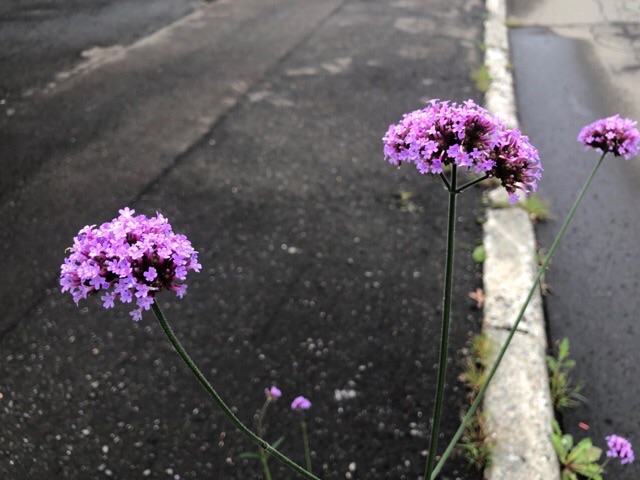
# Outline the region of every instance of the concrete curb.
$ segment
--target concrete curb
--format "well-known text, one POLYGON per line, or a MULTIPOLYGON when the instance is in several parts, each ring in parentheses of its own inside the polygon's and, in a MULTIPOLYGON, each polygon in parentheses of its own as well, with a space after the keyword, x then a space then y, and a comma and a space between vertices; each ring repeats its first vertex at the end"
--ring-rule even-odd
MULTIPOLYGON (((537 290, 486 393, 484 403, 488 434, 492 442, 492 465, 485 470, 486 480, 551 480, 560 478, 559 464, 550 437, 553 414, 545 356, 547 344, 541 295, 537 290)), ((498 203, 504 204, 508 199, 502 189, 490 193, 490 204, 484 229, 485 262, 484 267, 484 284, 485 302, 482 331, 495 346, 494 356, 504 342, 536 275, 537 267, 533 226, 526 212, 519 208, 496 209, 498 203)), ((501 118, 510 126, 517 126, 517 120, 513 80, 509 66, 509 48, 505 0, 486 0, 487 18, 485 22, 485 63, 492 81, 486 96, 486 108, 501 118)))

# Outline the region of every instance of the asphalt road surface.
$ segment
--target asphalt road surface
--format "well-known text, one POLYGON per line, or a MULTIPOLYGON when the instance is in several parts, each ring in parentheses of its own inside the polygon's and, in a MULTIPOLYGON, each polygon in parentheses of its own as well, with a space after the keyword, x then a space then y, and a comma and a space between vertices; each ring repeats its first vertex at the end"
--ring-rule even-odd
MULTIPOLYGON (((308 416, 315 471, 325 478, 415 478, 422 473, 434 390, 440 317, 446 196, 440 184, 409 168, 395 169, 383 160, 381 138, 389 124, 430 99, 481 100, 469 77, 481 62, 482 4, 479 0, 324 0, 220 0, 207 5, 190 2, 13 2, 2 6, 0 45, 4 100, 0 124, 3 192, 0 202, 0 239, 6 276, 0 295, 0 477, 14 479, 70 478, 253 479, 260 467, 238 455, 253 448, 216 410, 170 348, 151 315, 132 323, 125 307, 105 312, 95 297, 77 306, 57 286, 60 265, 73 236, 85 225, 110 221, 124 205, 148 215, 160 210, 199 249, 203 271, 191 278, 186 299, 160 298, 172 325, 197 363, 245 423, 253 424, 267 386, 278 384, 284 396, 268 413, 268 440, 284 435, 283 451, 303 462, 298 419, 287 407, 294 396, 304 395, 314 402, 308 416), (400 192, 411 192, 412 209, 398 201, 400 192)), ((479 329, 479 314, 468 294, 481 285, 480 268, 471 262, 470 251, 481 239, 479 188, 460 199, 451 364, 442 443, 453 434, 466 400, 455 367, 468 333, 479 329)), ((478 478, 459 457, 448 466, 441 478, 478 478)), ((292 478, 274 463, 275 478, 292 478)))
MULTIPOLYGON (((546 281, 553 291, 546 299, 549 334, 552 343, 569 337, 572 357, 578 362, 573 374, 575 382, 583 381, 588 404, 565 412, 562 418, 565 430, 579 439, 589 435, 597 446, 606 446, 604 437, 613 433, 624 436, 637 446, 640 441, 640 330, 638 326, 640 271, 638 239, 640 235, 637 207, 640 201, 640 158, 626 160, 609 156, 605 161, 552 262, 546 281), (580 423, 589 425, 588 432, 580 427, 580 423)), ((513 1, 510 14, 522 24, 511 31, 512 52, 521 126, 540 151, 545 171, 539 194, 549 201, 554 219, 538 227, 540 246, 548 249, 561 223, 599 156, 597 152, 587 151, 575 140, 581 128, 597 119, 618 113, 640 120, 640 96, 635 88, 640 80, 640 65, 636 31, 640 17, 639 3, 622 1, 566 3, 541 1, 535 2, 513 1)), ((611 463, 607 470, 612 478, 640 479, 640 467, 636 464, 622 466, 611 463)))
POLYGON ((57 86, 91 64, 102 61, 116 54, 120 49, 132 44, 193 11, 199 2, 188 0, 126 0, 122 1, 96 0, 79 1, 69 0, 56 1, 8 0, 0 4, 0 35, 2 76, 0 82, 0 166, 4 174, 0 177, 0 198, 6 198, 26 181, 49 157, 51 153, 65 147, 74 135, 74 130, 69 128, 69 119, 64 112, 59 112, 55 122, 42 122, 42 116, 48 111, 38 109, 43 93, 55 90, 57 86))

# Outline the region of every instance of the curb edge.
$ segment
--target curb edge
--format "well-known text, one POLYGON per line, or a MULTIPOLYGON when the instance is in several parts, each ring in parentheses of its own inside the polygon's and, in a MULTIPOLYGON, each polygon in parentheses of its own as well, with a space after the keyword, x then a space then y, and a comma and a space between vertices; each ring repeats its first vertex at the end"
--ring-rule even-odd
MULTIPOLYGON (((489 439, 492 443, 492 463, 484 472, 485 480, 504 480, 516 478, 520 480, 551 480, 560 478, 559 464, 550 438, 553 413, 546 360, 547 341, 541 295, 538 289, 492 382, 487 389, 484 405, 489 439)), ((483 277, 485 297, 482 331, 495 345, 502 345, 536 275, 535 236, 533 225, 526 212, 518 208, 496 209, 490 204, 484 229, 484 242, 486 254, 483 277)), ((485 60, 491 82, 485 97, 486 108, 513 128, 518 125, 513 79, 509 61, 510 57, 508 31, 506 24, 506 0, 486 0, 487 17, 484 24, 485 60)))

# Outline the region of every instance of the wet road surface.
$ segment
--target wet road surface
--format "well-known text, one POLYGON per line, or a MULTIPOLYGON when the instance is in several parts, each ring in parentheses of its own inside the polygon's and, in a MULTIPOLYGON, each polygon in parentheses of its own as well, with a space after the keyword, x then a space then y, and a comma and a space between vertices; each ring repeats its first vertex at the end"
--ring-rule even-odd
MULTIPOLYGON (((640 202, 640 159, 626 160, 609 156, 605 161, 552 262, 546 281, 553 291, 546 299, 550 341, 555 342, 565 337, 570 339, 572 356, 578 363, 572 377, 585 382, 583 394, 589 399, 586 405, 566 411, 562 418, 565 430, 576 438, 591 437, 596 445, 604 446, 604 436, 616 433, 639 443, 640 418, 640 328, 638 323, 640 276, 640 251, 637 240, 640 236, 637 206, 640 202), (590 425, 588 433, 578 427, 579 421, 590 425)), ((587 151, 575 140, 581 128, 597 119, 617 113, 640 119, 639 94, 629 94, 626 86, 637 74, 640 63, 636 60, 634 37, 619 34, 637 28, 639 17, 628 12, 629 2, 611 2, 603 12, 595 1, 572 11, 570 6, 564 14, 544 15, 545 2, 512 5, 511 14, 523 24, 511 30, 512 51, 519 114, 522 128, 539 150, 545 170, 539 196, 549 200, 554 219, 538 226, 540 247, 548 249, 564 217, 599 156, 597 152, 587 151), (587 11, 593 6, 594 17, 575 19, 587 11), (624 13, 624 18, 614 18, 612 11, 624 13), (624 63, 626 70, 615 70, 624 63)), ((638 465, 611 466, 607 469, 615 478, 634 479, 640 476, 638 465)))

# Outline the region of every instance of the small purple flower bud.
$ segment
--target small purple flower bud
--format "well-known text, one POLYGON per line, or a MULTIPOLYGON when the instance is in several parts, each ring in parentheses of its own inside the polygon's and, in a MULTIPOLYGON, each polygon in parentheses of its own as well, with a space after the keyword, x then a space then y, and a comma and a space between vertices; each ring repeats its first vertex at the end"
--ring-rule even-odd
POLYGON ((268 399, 274 400, 280 398, 282 394, 280 390, 275 386, 270 387, 272 388, 266 389, 265 388, 265 393, 268 399))
POLYGON ((307 410, 311 407, 311 403, 309 400, 302 396, 297 396, 294 400, 291 405, 292 410, 307 410))
POLYGON ((619 458, 621 464, 626 464, 634 461, 634 455, 631 443, 626 439, 615 434, 606 437, 609 449, 607 452, 607 457, 615 458, 619 458))

